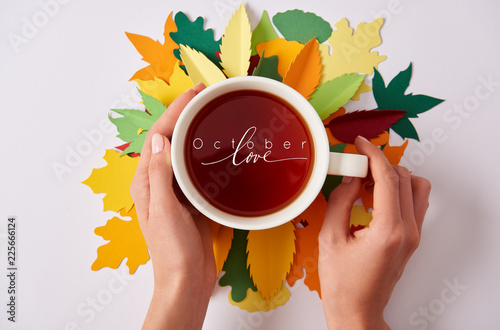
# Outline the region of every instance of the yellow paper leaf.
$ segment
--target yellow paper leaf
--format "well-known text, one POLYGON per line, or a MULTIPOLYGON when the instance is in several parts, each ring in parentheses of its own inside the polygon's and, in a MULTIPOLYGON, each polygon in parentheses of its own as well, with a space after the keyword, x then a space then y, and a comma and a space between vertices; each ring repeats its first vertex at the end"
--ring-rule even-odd
POLYGON ((273 296, 280 291, 292 264, 295 251, 295 227, 291 221, 279 226, 271 229, 250 231, 248 235, 247 251, 248 255, 247 262, 251 276, 256 287, 266 301, 270 301, 273 296))
POLYGON ((224 263, 227 258, 229 250, 230 250, 233 237, 233 229, 219 224, 206 218, 207 223, 208 223, 211 235, 213 248, 217 271, 217 276, 218 276, 223 267, 224 263))
POLYGON ((200 82, 204 83, 207 87, 219 81, 226 79, 222 71, 202 53, 195 50, 185 45, 180 45, 180 55, 183 62, 185 66, 189 76, 194 86, 200 82))
POLYGON ((130 220, 125 220, 115 217, 107 221, 106 225, 95 229, 95 234, 110 242, 96 249, 98 256, 90 268, 95 271, 105 267, 116 269, 126 257, 127 259, 126 265, 128 266, 130 275, 135 272, 139 265, 145 264, 150 258, 148 252, 147 246, 140 227, 134 206, 129 212, 121 211, 120 214, 123 217, 127 216, 133 218, 130 220))
POLYGON ((118 212, 124 208, 127 212, 133 207, 133 201, 129 191, 131 183, 133 178, 139 161, 139 157, 120 156, 120 153, 108 148, 104 157, 107 163, 105 167, 94 169, 89 177, 83 183, 90 187, 94 193, 105 193, 103 200, 103 210, 118 212))
POLYGON ((224 73, 229 77, 246 76, 247 74, 250 63, 251 49, 251 29, 249 19, 243 3, 242 3, 229 20, 228 25, 226 26, 224 35, 221 40, 220 53, 221 64, 224 69, 224 73))
POLYGON ((228 299, 231 304, 249 312, 265 311, 266 312, 276 308, 285 304, 288 300, 291 295, 290 291, 287 287, 283 285, 278 293, 268 301, 263 298, 261 293, 254 291, 249 288, 246 297, 240 302, 236 302, 232 299, 231 292, 229 295, 228 299))
POLYGON ((162 102, 166 106, 170 105, 173 101, 187 90, 193 87, 193 84, 191 80, 180 67, 180 63, 178 60, 175 66, 174 65, 173 73, 170 78, 170 85, 163 80, 156 77, 152 80, 147 80, 135 79, 139 86, 140 90, 146 94, 151 96, 162 102))
POLYGON ((365 81, 363 81, 357 91, 353 96, 351 99, 356 101, 360 100, 360 95, 363 93, 370 92, 372 89, 372 87, 368 85, 367 85, 365 81))
POLYGON ((362 206, 358 205, 353 205, 351 212, 350 221, 350 226, 368 226, 372 218, 372 217, 371 213, 364 210, 362 206))
POLYGON ((323 73, 321 79, 320 84, 340 76, 347 73, 360 73, 373 74, 373 68, 386 59, 386 56, 380 56, 377 51, 371 51, 371 49, 381 44, 381 40, 379 32, 384 20, 379 18, 370 23, 360 23, 354 32, 345 18, 343 18, 334 26, 338 29, 333 31, 331 36, 328 40, 331 47, 331 56, 329 46, 325 44, 320 46, 323 68, 323 73))
POLYGON ((283 83, 293 88, 307 99, 309 99, 311 94, 314 92, 319 83, 321 76, 322 67, 320 55, 318 48, 318 42, 315 37, 305 45, 290 65, 283 79, 283 83))
POLYGON ((265 42, 261 42, 256 47, 258 54, 262 54, 265 50, 264 57, 277 56, 278 58, 278 72, 282 78, 284 77, 289 68, 291 63, 297 56, 304 46, 304 45, 296 41, 289 41, 285 39, 279 38, 265 42))

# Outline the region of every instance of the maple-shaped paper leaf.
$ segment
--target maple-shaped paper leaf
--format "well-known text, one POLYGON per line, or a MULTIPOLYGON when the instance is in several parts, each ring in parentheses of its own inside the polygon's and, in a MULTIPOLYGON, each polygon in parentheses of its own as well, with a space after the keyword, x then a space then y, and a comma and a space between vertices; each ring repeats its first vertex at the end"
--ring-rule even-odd
POLYGON ((231 17, 225 29, 225 32, 221 39, 220 52, 221 66, 225 69, 223 70, 227 77, 246 76, 248 73, 248 69, 250 64, 251 48, 251 28, 248 15, 242 2, 240 6, 231 17))
POLYGON ((362 136, 367 139, 371 139, 378 136, 388 129, 399 120, 405 116, 406 111, 396 110, 378 111, 374 110, 370 111, 360 110, 359 111, 349 112, 330 121, 328 127, 335 138, 344 143, 353 143, 357 136, 362 136))
MULTIPOLYGON (((204 30, 204 20, 201 16, 197 17, 195 21, 191 22, 184 12, 178 12, 175 16, 175 23, 177 27, 177 32, 169 33, 172 40, 178 44, 188 46, 204 54, 207 58, 221 69, 220 60, 215 53, 220 51, 220 39, 216 41, 214 39, 214 31, 211 29, 204 30)), ((180 60, 182 60, 180 54, 180 49, 174 49, 174 55, 180 60)))
POLYGON ((273 22, 279 31, 288 40, 295 40, 303 44, 316 37, 320 44, 327 40, 332 35, 332 29, 329 23, 324 20, 320 17, 313 13, 296 9, 294 10, 289 10, 285 12, 278 13, 273 16, 273 22))
POLYGON ((278 72, 282 78, 284 77, 291 63, 302 49, 305 46, 296 41, 289 41, 283 38, 279 38, 259 43, 256 47, 257 53, 261 54, 261 58, 263 57, 263 53, 265 50, 265 57, 278 56, 278 72))
POLYGON ((129 269, 129 273, 134 274, 139 265, 145 264, 150 259, 146 243, 140 227, 135 209, 133 206, 129 212, 121 211, 120 214, 123 217, 131 217, 131 220, 125 220, 115 217, 107 221, 106 225, 95 229, 95 234, 110 242, 96 249, 98 256, 90 268, 95 271, 105 267, 116 269, 122 263, 123 259, 127 258, 126 264, 129 269))
POLYGON ((357 91, 361 83, 364 81, 365 75, 360 75, 352 73, 354 74, 346 74, 327 82, 317 88, 311 96, 312 97, 308 100, 315 109, 322 120, 326 119, 329 116, 347 103, 357 91))
POLYGON ((254 70, 252 76, 260 76, 269 78, 281 82, 283 78, 279 75, 278 70, 278 65, 279 63, 278 56, 274 56, 266 57, 264 56, 265 52, 263 52, 259 62, 257 66, 254 70))
POLYGON ((281 288, 291 267, 295 250, 295 227, 292 222, 288 222, 280 226, 263 230, 254 230, 249 232, 248 236, 247 253, 248 253, 247 262, 251 277, 257 289, 262 295, 265 300, 269 301, 281 288))
POLYGON ((109 120, 116 125, 119 133, 117 136, 125 142, 131 142, 128 148, 123 151, 122 155, 130 153, 140 153, 146 137, 147 132, 151 127, 160 117, 162 115, 166 108, 160 101, 149 95, 139 90, 140 93, 147 111, 128 109, 110 109, 113 111, 123 116, 121 117, 113 118, 109 115, 109 120))
POLYGON ((139 157, 120 156, 120 154, 112 149, 107 149, 103 159, 108 163, 105 167, 93 169, 91 175, 83 183, 90 187, 94 193, 104 193, 103 206, 103 211, 113 211, 118 212, 123 209, 128 212, 134 205, 130 192, 130 186, 139 162, 139 157))
POLYGON ((170 32, 176 32, 177 28, 172 18, 172 11, 169 15, 165 24, 164 35, 165 41, 163 45, 159 41, 155 41, 148 37, 130 33, 125 33, 139 53, 144 57, 141 59, 151 64, 150 65, 136 72, 130 80, 140 79, 145 80, 150 80, 156 77, 165 81, 168 82, 172 73, 176 59, 173 53, 173 51, 179 47, 169 36, 170 32))
POLYGON ((228 298, 230 304, 251 313, 261 311, 266 312, 275 309, 280 306, 284 306, 292 294, 290 292, 286 286, 282 286, 280 291, 276 295, 271 298, 269 302, 265 300, 260 292, 253 291, 248 288, 246 296, 241 302, 235 302, 231 297, 231 293, 229 293, 228 298))
POLYGON ((305 269, 306 275, 304 282, 311 291, 316 290, 321 298, 321 293, 318 270, 318 238, 324 219, 327 206, 327 202, 324 196, 320 193, 309 207, 303 213, 293 220, 295 226, 303 221, 307 222, 307 226, 300 228, 296 228, 296 253, 292 267, 287 277, 287 281, 290 286, 293 286, 297 280, 303 277, 303 269, 305 269))
POLYGON ((247 266, 247 241, 248 231, 242 230, 234 229, 233 234, 233 238, 227 258, 222 269, 225 273, 219 281, 219 286, 225 286, 230 285, 232 288, 230 293, 232 299, 236 302, 241 302, 246 297, 248 288, 255 292, 257 290, 250 276, 249 270, 247 266))
POLYGON ((252 56, 258 54, 256 47, 259 43, 279 38, 279 37, 271 23, 268 14, 265 9, 262 14, 261 18, 257 27, 253 30, 251 38, 251 52, 252 56))
POLYGON ((314 38, 305 45, 290 65, 283 79, 283 83, 293 88, 307 99, 309 99, 311 94, 313 93, 318 85, 320 80, 322 67, 318 47, 318 41, 314 38))
POLYGON ((217 272, 217 276, 218 276, 223 267, 228 255, 229 250, 230 250, 233 237, 233 228, 227 227, 219 224, 215 222, 208 219, 204 219, 208 223, 211 235, 214 254, 217 272))
POLYGON ((390 110, 394 109, 407 111, 404 117, 391 127, 401 138, 411 138, 419 141, 418 134, 415 129, 409 118, 417 118, 419 114, 427 111, 445 100, 434 98, 429 96, 423 95, 404 94, 409 85, 412 74, 412 66, 411 62, 407 69, 397 74, 386 87, 385 83, 379 72, 375 68, 375 74, 372 81, 373 89, 373 94, 379 110, 390 110))
POLYGON ((169 84, 163 80, 155 77, 154 79, 145 81, 140 79, 135 79, 139 86, 139 89, 144 93, 158 100, 167 107, 178 97, 186 91, 194 86, 190 78, 189 77, 180 66, 180 63, 177 59, 170 80, 169 84))

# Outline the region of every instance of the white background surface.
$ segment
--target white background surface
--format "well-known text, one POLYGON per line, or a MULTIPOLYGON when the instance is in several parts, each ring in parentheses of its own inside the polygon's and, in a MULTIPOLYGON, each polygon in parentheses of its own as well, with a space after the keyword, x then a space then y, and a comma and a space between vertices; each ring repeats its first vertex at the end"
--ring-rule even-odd
MULTIPOLYGON (((52 168, 55 163, 65 164, 68 153, 86 139, 84 132, 98 129, 111 107, 128 107, 125 99, 133 94, 136 85, 127 81, 134 72, 146 65, 126 37, 124 30, 162 40, 163 26, 170 11, 185 11, 191 19, 201 15, 206 18, 206 27, 214 27, 218 39, 231 12, 217 12, 217 4, 235 8, 239 3, 234 0, 202 1, 86 1, 72 0, 65 4, 15 51, 8 39, 9 32, 22 36, 24 25, 43 11, 38 1, 4 2, 0 13, 0 97, 2 106, 0 124, 0 246, 1 250, 0 297, 0 329, 63 329, 75 323, 81 329, 138 329, 143 321, 152 291, 151 263, 140 267, 134 276, 122 276, 128 271, 124 264, 117 270, 106 269, 96 272, 90 270, 97 248, 105 242, 93 233, 95 227, 104 225, 114 214, 102 212, 102 199, 80 182, 88 177, 92 169, 104 165, 102 158, 106 149, 117 145, 116 132, 110 133, 59 180, 52 168), (14 325, 6 321, 6 236, 7 218, 15 215, 19 223, 18 322, 14 325), (113 287, 115 291, 107 305, 93 308, 88 303, 113 287)), ((425 223, 421 245, 408 265, 386 311, 386 318, 393 329, 500 329, 498 298, 500 294, 500 227, 498 203, 498 133, 500 93, 499 43, 500 3, 495 0, 463 1, 400 0, 352 1, 247 1, 254 28, 264 8, 270 13, 298 8, 319 14, 333 26, 341 17, 348 17, 352 27, 363 21, 370 21, 392 8, 393 12, 382 29, 383 44, 376 49, 389 58, 378 66, 387 82, 412 61, 414 72, 409 91, 443 98, 447 101, 414 121, 423 143, 410 143, 405 157, 416 174, 429 178, 433 184, 430 209, 425 223), (481 77, 498 82, 491 92, 481 86, 481 77), (459 283, 462 287, 456 294, 446 291, 446 281, 459 283), (458 115, 453 109, 474 105, 474 100, 479 102, 473 111, 464 110, 458 115), (422 308, 430 309, 429 321, 419 314, 422 308), (431 140, 436 129, 444 138, 438 142, 431 140), (478 100, 475 95, 477 88, 485 96, 478 100), (409 323, 413 313, 414 324, 409 323)), ((209 307, 205 329, 250 329, 252 324, 258 329, 326 329, 319 297, 297 282, 289 302, 272 313, 249 314, 227 303, 228 288, 217 287, 209 307)), ((370 107, 374 101, 365 98, 358 107, 370 107)))

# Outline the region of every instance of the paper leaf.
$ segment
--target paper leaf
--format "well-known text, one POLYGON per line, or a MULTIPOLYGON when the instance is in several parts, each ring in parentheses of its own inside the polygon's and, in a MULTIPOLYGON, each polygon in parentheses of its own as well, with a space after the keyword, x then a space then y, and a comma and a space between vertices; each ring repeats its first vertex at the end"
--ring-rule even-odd
POLYGON ((204 83, 207 87, 226 78, 216 65, 211 62, 204 54, 193 49, 187 46, 181 45, 180 47, 181 57, 190 78, 194 86, 200 82, 204 83))
MULTIPOLYGON (((248 75, 253 75, 253 73, 255 69, 258 65, 260 61, 260 56, 258 55, 252 55, 250 58, 250 63, 249 68, 247 74, 248 75)), ((281 80, 281 77, 280 78, 281 80)))
POLYGON ((251 276, 258 290, 267 302, 280 290, 293 262, 293 257, 295 253, 295 237, 294 233, 295 227, 291 221, 279 226, 271 229, 250 231, 248 235, 247 254, 248 252, 247 263, 251 276))
POLYGON ((173 71, 175 62, 177 61, 173 53, 174 49, 178 48, 178 45, 170 38, 169 33, 178 31, 172 17, 172 13, 170 13, 165 24, 164 33, 165 41, 163 45, 158 41, 153 40, 148 37, 130 33, 126 33, 127 36, 137 50, 143 57, 142 59, 150 64, 150 65, 136 72, 130 80, 139 79, 146 80, 150 80, 156 77, 165 81, 168 82, 173 71))
MULTIPOLYGON (((130 145, 132 143, 126 143, 119 146, 117 146, 114 148, 122 152, 126 150, 130 145)), ((135 153, 131 152, 133 153, 127 153, 128 156, 133 157, 139 157, 140 155, 140 153, 135 153)))
POLYGON ((257 290, 250 276, 249 270, 247 266, 247 239, 248 231, 234 229, 233 234, 233 238, 227 258, 222 269, 225 273, 219 281, 219 286, 225 286, 229 285, 233 288, 230 293, 232 298, 235 302, 241 302, 246 296, 248 288, 254 291, 257 290))
MULTIPOLYGON (((202 17, 197 17, 195 21, 191 22, 183 12, 178 12, 175 16, 175 23, 177 26, 177 32, 170 33, 170 37, 178 44, 187 46, 200 52, 214 64, 220 68, 220 60, 215 53, 220 51, 220 39, 216 41, 214 39, 214 31, 211 29, 203 30, 204 20, 202 17)), ((179 49, 175 49, 174 53, 177 58, 182 61, 179 49)))
POLYGON ((250 289, 248 289, 246 297, 240 302, 235 302, 231 297, 231 292, 228 297, 229 303, 251 313, 260 311, 267 312, 285 304, 291 296, 290 292, 286 286, 282 286, 281 290, 268 302, 263 298, 261 293, 253 291, 250 289))
MULTIPOLYGON (((321 190, 321 192, 327 201, 328 200, 331 193, 341 182, 342 180, 342 176, 327 175, 327 176, 321 190)), ((344 152, 345 144, 336 144, 338 145, 331 146, 330 149, 331 152, 337 152, 341 153, 344 152)))
POLYGON ((264 10, 259 23, 252 33, 251 40, 251 54, 254 55, 258 54, 256 47, 260 42, 264 42, 275 39, 279 38, 270 21, 268 14, 266 10, 264 10))
POLYGON ((291 63, 302 49, 305 46, 295 41, 289 41, 285 39, 279 38, 264 42, 258 44, 256 48, 258 54, 262 54, 265 50, 265 57, 278 56, 279 63, 278 66, 278 71, 281 77, 284 77, 291 63))
POLYGON ((411 62, 407 69, 401 72, 391 81, 387 87, 380 73, 376 70, 372 81, 373 87, 373 94, 379 110, 386 110, 390 109, 407 110, 405 117, 392 126, 392 129, 403 138, 411 138, 419 141, 418 134, 415 129, 409 118, 417 118, 419 114, 429 110, 444 101, 443 100, 424 95, 404 94, 409 85, 412 73, 412 65, 411 62))
POLYGON ((409 140, 407 140, 400 146, 391 146, 387 143, 383 149, 383 152, 386 157, 391 165, 398 165, 400 161, 409 142, 409 140))
POLYGON ((365 210, 368 211, 373 208, 373 184, 369 190, 368 185, 368 183, 372 184, 373 183, 368 182, 364 182, 361 187, 358 197, 361 201, 365 210))
POLYGON ((142 151, 143 146, 145 142, 145 140, 147 136, 147 130, 145 130, 140 133, 129 145, 120 155, 121 156, 132 154, 140 154, 142 151))
POLYGON ((139 265, 145 264, 150 258, 148 252, 147 246, 140 227, 135 209, 133 206, 129 212, 121 211, 120 214, 123 217, 127 216, 133 218, 130 220, 125 220, 115 217, 107 221, 106 225, 95 229, 95 234, 110 242, 97 248, 97 257, 90 269, 95 271, 105 267, 116 269, 122 263, 123 259, 127 258, 126 266, 127 264, 130 274, 134 274, 139 265))
POLYGON ((332 29, 330 24, 315 14, 310 12, 306 12, 297 9, 275 14, 273 18, 273 22, 281 34, 288 40, 295 40, 303 44, 314 38, 315 38, 321 43, 327 40, 332 34, 332 29))
POLYGON ((219 224, 213 221, 206 219, 206 220, 209 225, 211 235, 214 254, 217 271, 217 276, 218 276, 223 267, 225 261, 226 261, 233 237, 233 229, 219 224))
POLYGON ((365 227, 369 226, 370 220, 371 222, 372 217, 371 213, 364 210, 362 206, 358 205, 353 205, 351 212, 350 219, 350 226, 361 226, 365 227))
POLYGON ((368 139, 375 138, 387 130, 400 119, 405 116, 406 111, 396 110, 379 111, 375 110, 369 111, 361 110, 348 113, 342 116, 336 118, 331 121, 328 126, 333 136, 344 143, 349 143, 353 144, 357 136, 362 136, 368 139))
POLYGON ((252 35, 249 19, 246 10, 242 3, 232 16, 229 21, 225 29, 225 32, 220 45, 220 54, 221 64, 227 77, 245 76, 248 74, 249 62, 251 54, 251 33, 252 35))
POLYGON ((374 67, 376 68, 378 64, 386 59, 386 56, 381 56, 375 51, 370 50, 381 43, 379 31, 383 23, 383 19, 379 18, 370 23, 360 23, 357 27, 354 33, 347 20, 344 18, 335 24, 336 30, 334 30, 328 40, 328 42, 331 47, 331 56, 330 49, 326 44, 320 46, 323 68, 321 84, 347 73, 359 73, 372 74, 374 67))
POLYGON ((283 79, 283 83, 293 88, 307 99, 309 99, 311 94, 314 92, 318 85, 320 80, 322 67, 318 47, 318 41, 314 38, 305 45, 291 64, 283 79))
POLYGON ((104 156, 104 160, 108 163, 105 167, 94 169, 89 177, 83 183, 90 187, 94 193, 105 193, 103 200, 103 211, 113 211, 118 212, 123 209, 128 212, 133 207, 133 201, 130 195, 129 189, 139 161, 138 157, 132 157, 126 156, 120 157, 118 152, 108 148, 104 156))
POLYGON ((178 60, 177 59, 173 70, 173 74, 171 75, 170 84, 168 84, 164 81, 155 77, 153 80, 146 80, 148 81, 137 79, 135 80, 138 84, 141 91, 160 101, 163 105, 168 106, 178 97, 187 90, 193 87, 193 84, 191 80, 181 68, 178 60))
POLYGON ((252 75, 255 76, 260 76, 270 78, 276 80, 280 82, 282 81, 282 77, 278 74, 278 66, 279 64, 277 56, 273 56, 267 57, 261 56, 259 62, 252 75))
POLYGON ((304 282, 311 291, 316 290, 321 297, 320 285, 318 271, 318 253, 319 249, 318 242, 318 238, 324 219, 327 206, 327 202, 324 196, 320 193, 309 207, 303 213, 293 220, 296 227, 300 222, 308 224, 302 228, 296 228, 295 232, 296 236, 296 253, 293 264, 287 279, 288 285, 293 286, 297 280, 303 277, 303 269, 305 269, 306 277, 304 282))
POLYGON ((359 88, 360 84, 364 81, 365 75, 351 74, 345 74, 345 75, 335 78, 318 87, 309 100, 311 104, 316 110, 322 120, 326 118, 343 106, 349 101, 359 88))

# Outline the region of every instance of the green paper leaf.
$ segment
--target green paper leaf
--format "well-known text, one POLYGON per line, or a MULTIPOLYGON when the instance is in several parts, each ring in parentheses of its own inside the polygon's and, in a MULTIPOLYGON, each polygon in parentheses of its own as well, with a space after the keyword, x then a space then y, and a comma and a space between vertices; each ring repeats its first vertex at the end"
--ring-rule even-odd
POLYGON ((264 57, 264 51, 263 51, 259 62, 257 66, 254 70, 252 76, 260 76, 270 78, 282 82, 283 78, 279 75, 278 70, 278 56, 274 55, 269 57, 264 57))
POLYGON ((355 94, 366 76, 363 74, 350 73, 352 74, 346 74, 326 82, 317 88, 311 95, 309 101, 316 110, 322 120, 326 119, 330 115, 335 112, 349 101, 355 94))
POLYGON ((252 52, 251 55, 256 55, 257 53, 256 47, 258 43, 267 41, 275 39, 279 37, 271 23, 268 14, 266 10, 264 10, 259 23, 252 33, 251 44, 251 48, 252 52))
POLYGON ((146 131, 143 131, 138 135, 136 137, 130 144, 120 155, 121 156, 126 155, 130 153, 136 153, 140 154, 142 150, 143 145, 144 145, 148 130, 144 130, 146 131))
MULTIPOLYGON (((341 176, 327 175, 321 191, 327 202, 331 193, 341 182, 343 177, 341 176)), ((336 152, 343 153, 345 148, 346 144, 336 144, 338 145, 330 146, 330 152, 336 152)))
MULTIPOLYGON (((141 96, 146 109, 151 115, 153 122, 153 123, 157 121, 166 109, 166 106, 163 105, 162 102, 151 96, 146 94, 139 89, 138 90, 141 96)), ((148 129, 152 126, 149 126, 148 129)), ((142 127, 143 129, 146 127, 142 127)))
POLYGON ((409 85, 412 74, 412 66, 411 62, 407 69, 397 74, 386 87, 385 83, 379 72, 375 69, 372 83, 373 87, 373 93, 379 110, 407 110, 406 116, 391 127, 395 132, 403 138, 411 138, 419 141, 418 135, 413 125, 408 118, 418 118, 418 114, 425 112, 429 110, 444 101, 443 100, 424 95, 404 94, 409 85))
POLYGON ((250 288, 254 291, 258 291, 251 278, 249 270, 247 266, 247 251, 246 253, 248 231, 235 229, 231 247, 223 267, 224 275, 219 281, 220 286, 225 286, 229 285, 232 287, 231 294, 232 299, 236 302, 241 302, 246 296, 248 288, 250 288))
POLYGON ((275 14, 273 18, 273 22, 281 34, 289 41, 294 40, 298 41, 300 43, 304 44, 315 37, 321 43, 327 40, 331 35, 333 31, 330 24, 315 14, 310 12, 306 12, 296 9, 280 13, 275 14))
MULTIPOLYGON (((178 12, 175 16, 175 23, 177 27, 177 32, 171 32, 170 35, 171 39, 176 43, 186 45, 202 53, 221 69, 220 60, 215 53, 220 51, 220 47, 221 39, 217 40, 214 40, 214 31, 211 29, 203 30, 204 20, 202 17, 198 17, 195 21, 191 22, 187 16, 182 12, 178 12)), ((177 59, 181 60, 179 47, 178 49, 174 49, 174 54, 177 59)))

